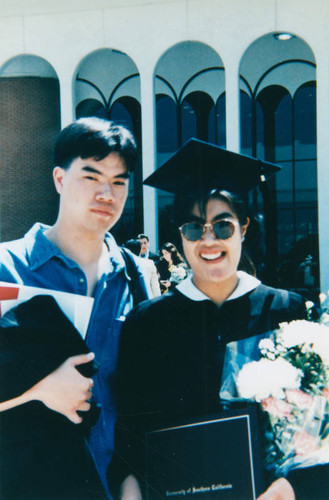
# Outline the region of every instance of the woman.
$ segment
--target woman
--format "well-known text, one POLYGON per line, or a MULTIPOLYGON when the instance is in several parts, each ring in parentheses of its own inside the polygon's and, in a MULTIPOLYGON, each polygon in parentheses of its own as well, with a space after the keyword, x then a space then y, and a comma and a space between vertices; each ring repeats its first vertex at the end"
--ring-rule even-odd
MULTIPOLYGON (((117 428, 116 457, 110 469, 109 483, 115 497, 122 481, 122 498, 142 498, 145 486, 145 432, 155 426, 180 422, 187 419, 220 412, 219 395, 224 356, 227 344, 257 335, 265 336, 282 322, 305 317, 304 300, 296 294, 267 287, 257 279, 238 269, 241 258, 243 241, 249 224, 244 202, 231 191, 241 191, 242 186, 249 189, 261 181, 265 175, 274 170, 273 166, 240 156, 193 139, 147 180, 147 184, 176 192, 175 211, 185 257, 194 274, 178 285, 173 291, 153 301, 140 304, 128 317, 123 331, 118 370, 119 419, 117 428), (176 184, 184 185, 186 193, 177 192, 176 184), (188 183, 192 171, 194 184, 188 183)), ((282 478, 273 483, 262 499, 295 499, 294 492, 289 480, 282 478)))
POLYGON ((169 279, 161 280, 161 283, 166 291, 173 289, 176 285, 187 277, 187 267, 185 262, 183 258, 174 244, 169 242, 165 242, 162 246, 160 250, 161 255, 163 260, 167 261, 169 279))

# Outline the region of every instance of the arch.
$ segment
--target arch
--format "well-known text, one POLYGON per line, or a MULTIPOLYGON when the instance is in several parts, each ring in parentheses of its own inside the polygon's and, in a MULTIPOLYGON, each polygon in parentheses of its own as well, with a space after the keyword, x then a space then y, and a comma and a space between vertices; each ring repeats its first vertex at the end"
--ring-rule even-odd
POLYGON ((215 50, 208 45, 197 41, 185 41, 177 44, 168 49, 159 59, 156 65, 154 73, 155 87, 155 91, 156 95, 161 93, 170 95, 177 102, 181 103, 186 95, 196 90, 204 90, 216 101, 218 97, 225 89, 225 74, 222 60, 215 50))
POLYGON ((295 90, 291 90, 291 86, 299 87, 303 82, 296 83, 295 78, 299 77, 300 72, 305 73, 307 71, 306 79, 310 80, 310 74, 313 74, 314 80, 316 64, 314 54, 308 45, 298 36, 294 36, 291 40, 285 41, 277 41, 273 35, 276 33, 269 33, 255 40, 246 50, 242 56, 240 63, 240 81, 242 81, 249 87, 251 94, 261 90, 261 81, 267 77, 266 86, 276 84, 284 86, 293 94, 295 90), (299 70, 296 73, 296 64, 299 70), (268 78, 271 74, 271 79, 268 78))
POLYGON ((48 62, 40 57, 29 54, 23 54, 10 59, 0 67, 0 145, 1 149, 0 164, 1 235, 2 241, 21 237, 36 220, 50 224, 55 222, 58 205, 58 198, 54 188, 51 173, 53 166, 53 150, 55 139, 60 129, 60 95, 59 84, 56 72, 48 62), (20 199, 19 203, 11 202, 20 199))
POLYGON ((318 268, 317 244, 310 253, 308 244, 302 256, 299 242, 304 239, 315 241, 317 237, 316 136, 315 130, 316 118, 316 97, 315 93, 316 65, 312 50, 305 42, 296 36, 286 42, 280 42, 274 38, 272 34, 267 34, 252 43, 245 52, 240 64, 240 105, 241 147, 243 151, 266 160, 279 163, 283 169, 269 182, 264 199, 254 193, 253 200, 256 209, 263 213, 265 205, 268 213, 265 219, 265 254, 263 279, 271 284, 296 289, 309 296, 315 293, 319 286, 318 275, 315 271, 312 289, 306 283, 300 272, 308 255, 312 255, 315 270, 318 268), (297 247, 300 251, 296 260, 293 252, 297 247), (302 222, 307 219, 307 225, 302 222))
POLYGON ((121 97, 128 95, 134 98, 140 102, 140 84, 139 73, 135 63, 127 54, 115 49, 104 48, 92 52, 83 58, 76 70, 74 80, 74 90, 75 108, 83 100, 87 98, 94 98, 102 102, 108 114, 113 103, 121 97))
POLYGON ((49 78, 53 78, 57 79, 57 74, 53 67, 49 62, 42 58, 38 56, 31 54, 20 54, 10 59, 3 64, 0 68, 0 77, 32 77, 49 78))

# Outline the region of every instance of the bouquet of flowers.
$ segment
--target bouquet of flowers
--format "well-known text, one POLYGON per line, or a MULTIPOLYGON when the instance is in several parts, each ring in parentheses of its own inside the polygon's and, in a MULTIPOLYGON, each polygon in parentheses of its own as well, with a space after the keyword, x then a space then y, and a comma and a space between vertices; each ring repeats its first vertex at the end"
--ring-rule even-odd
MULTIPOLYGON (((291 469, 329 463, 329 317, 325 311, 318 322, 299 320, 281 324, 279 329, 269 334, 267 338, 258 339, 258 360, 240 364, 239 370, 234 371, 235 398, 227 398, 259 402, 262 414, 261 418, 265 432, 265 468, 275 475, 286 475, 291 469)), ((252 359, 256 359, 255 352, 252 359)))

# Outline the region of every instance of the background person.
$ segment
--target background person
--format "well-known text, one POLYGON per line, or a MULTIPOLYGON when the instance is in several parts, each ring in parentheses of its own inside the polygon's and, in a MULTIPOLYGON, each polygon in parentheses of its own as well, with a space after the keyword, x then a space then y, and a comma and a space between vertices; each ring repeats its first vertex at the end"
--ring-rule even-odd
MULTIPOLYGON (((124 327, 117 376, 117 387, 120 419, 117 426, 115 459, 109 470, 114 495, 137 500, 145 495, 145 431, 161 425, 167 427, 212 414, 218 414, 221 408, 219 394, 221 386, 221 376, 227 344, 251 338, 258 346, 259 339, 267 336, 283 322, 306 317, 306 307, 302 297, 294 293, 265 286, 256 278, 238 269, 249 222, 242 196, 279 168, 255 159, 236 154, 197 140, 192 140, 146 180, 146 184, 175 193, 175 216, 181 235, 184 254, 193 274, 171 292, 149 302, 144 302, 131 312, 124 327)), ((301 499, 326 498, 328 490, 328 467, 315 467, 301 470, 275 481, 262 498, 292 500, 296 497, 301 499)))
POLYGON ((150 250, 150 244, 148 236, 145 234, 139 234, 137 237, 141 244, 141 250, 139 256, 143 258, 147 258, 156 261, 160 258, 158 254, 151 251, 150 250))
POLYGON ((161 279, 161 284, 164 288, 164 291, 170 290, 187 277, 187 267, 186 263, 184 259, 174 244, 170 242, 166 242, 161 246, 160 251, 161 259, 167 262, 167 268, 166 272, 168 279, 161 279))
POLYGON ((143 272, 146 284, 149 288, 150 297, 152 298, 161 295, 159 277, 157 270, 154 263, 155 262, 148 258, 142 258, 138 257, 140 254, 141 248, 141 244, 140 240, 136 239, 130 239, 124 243, 124 247, 131 251, 138 258, 138 262, 143 272))

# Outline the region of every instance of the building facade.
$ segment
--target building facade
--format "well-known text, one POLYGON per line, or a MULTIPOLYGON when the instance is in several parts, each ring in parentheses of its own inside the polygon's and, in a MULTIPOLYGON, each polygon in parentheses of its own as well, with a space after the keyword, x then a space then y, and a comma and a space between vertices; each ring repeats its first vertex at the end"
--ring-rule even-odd
POLYGON ((131 183, 130 194, 123 220, 114 231, 120 243, 142 231, 148 234, 154 249, 163 242, 177 238, 171 224, 172 198, 168 195, 142 186, 142 181, 192 136, 214 143, 226 148, 278 163, 283 167, 263 192, 252 193, 250 202, 256 221, 252 229, 255 243, 248 248, 260 275, 268 283, 311 293, 329 290, 329 234, 327 221, 329 177, 328 157, 329 149, 329 3, 325 0, 109 0, 22 0, 8 1, 0 0, 0 177, 0 228, 2 241, 20 237, 35 220, 53 224, 57 209, 57 197, 51 182, 52 150, 57 131, 77 117, 94 115, 120 121, 132 129, 139 145, 140 159, 131 183))

